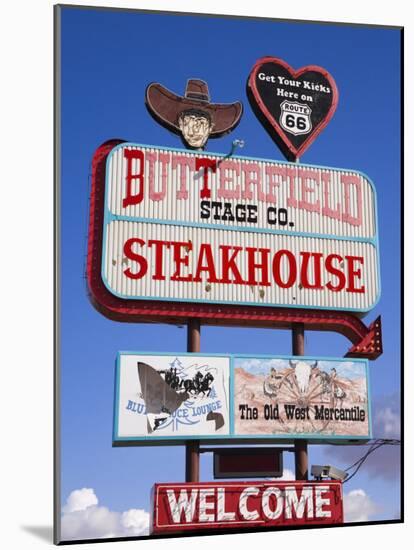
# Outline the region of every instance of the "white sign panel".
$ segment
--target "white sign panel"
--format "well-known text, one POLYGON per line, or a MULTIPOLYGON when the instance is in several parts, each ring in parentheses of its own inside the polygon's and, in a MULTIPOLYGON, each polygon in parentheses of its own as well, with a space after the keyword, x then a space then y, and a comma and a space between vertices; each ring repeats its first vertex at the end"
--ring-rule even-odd
POLYGON ((107 181, 106 208, 109 216, 154 221, 162 221, 242 228, 254 228, 271 232, 280 231, 287 234, 296 233, 306 233, 374 239, 377 233, 375 214, 375 191, 372 184, 366 176, 360 172, 242 157, 225 158, 221 155, 196 153, 185 150, 171 150, 131 144, 123 144, 111 151, 107 161, 107 181))
POLYGON ((367 177, 357 172, 237 157, 226 158, 222 156, 123 144, 114 149, 107 158, 102 278, 109 292, 123 299, 137 299, 333 309, 362 312, 371 310, 378 300, 380 292, 375 190, 367 177))
POLYGON ((230 434, 229 419, 229 357, 216 357, 197 355, 147 355, 120 353, 117 360, 117 383, 114 430, 114 441, 123 441, 145 439, 176 439, 194 436, 224 436, 230 434))
POLYGON ((372 308, 378 295, 378 286, 376 276, 377 255, 375 246, 365 242, 277 235, 169 225, 141 222, 121 222, 113 221, 107 227, 103 271, 103 278, 110 291, 117 296, 128 299, 138 298, 223 303, 234 303, 270 306, 274 305, 364 310, 372 308))

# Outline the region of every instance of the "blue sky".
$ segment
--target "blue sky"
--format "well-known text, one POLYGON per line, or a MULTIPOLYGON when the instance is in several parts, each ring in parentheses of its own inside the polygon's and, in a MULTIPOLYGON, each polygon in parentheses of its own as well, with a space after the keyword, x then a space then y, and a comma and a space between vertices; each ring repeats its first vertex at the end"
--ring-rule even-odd
MULTIPOLYGON (((256 60, 265 55, 280 57, 296 68, 309 64, 321 65, 333 75, 339 90, 339 106, 332 120, 300 160, 305 163, 360 170, 372 179, 377 189, 381 262, 382 298, 365 319, 367 324, 381 314, 383 323, 384 354, 370 365, 372 395, 380 411, 392 406, 398 416, 398 395, 400 383, 400 71, 400 36, 397 30, 358 27, 151 14, 66 8, 62 9, 62 208, 61 217, 62 285, 61 289, 62 469, 62 504, 74 489, 92 486, 100 501, 114 511, 149 507, 150 489, 154 482, 184 480, 184 448, 111 448, 114 366, 118 350, 165 352, 186 351, 186 330, 171 326, 116 323, 100 315, 87 300, 85 275, 90 165, 94 149, 109 138, 119 138, 139 143, 171 147, 183 147, 178 137, 166 131, 150 117, 143 102, 146 85, 154 80, 182 95, 188 77, 206 79, 213 101, 243 101, 245 110, 240 124, 230 136, 208 142, 207 151, 227 154, 234 138, 245 140, 244 156, 284 160, 281 154, 250 109, 245 90, 247 77, 256 60)), ((202 329, 201 351, 208 353, 249 353, 287 355, 292 351, 289 331, 206 327, 202 329)), ((399 509, 399 476, 381 474, 381 465, 375 464, 377 476, 368 463, 344 490, 363 489, 379 507, 370 519, 395 518, 399 509), (387 503, 380 503, 384 492, 388 495, 387 503)), ((306 333, 306 355, 342 357, 351 344, 344 336, 327 333, 306 333)), ((329 460, 324 448, 310 448, 310 464, 329 460)), ((212 479, 211 460, 202 456, 202 480, 212 479)), ((351 464, 348 450, 334 456, 338 466, 351 464)), ((284 462, 292 469, 291 456, 284 462)))

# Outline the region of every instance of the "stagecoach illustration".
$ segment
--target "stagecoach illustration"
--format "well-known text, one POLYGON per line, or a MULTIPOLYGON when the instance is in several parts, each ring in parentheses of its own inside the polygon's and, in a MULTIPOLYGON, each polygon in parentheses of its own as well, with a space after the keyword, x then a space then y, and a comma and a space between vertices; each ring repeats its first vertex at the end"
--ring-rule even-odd
MULTIPOLYGON (((158 431, 172 421, 172 415, 182 406, 189 406, 213 395, 214 390, 213 386, 214 376, 210 371, 204 373, 199 370, 192 376, 186 376, 183 370, 179 371, 173 364, 167 369, 157 369, 153 366, 139 361, 137 365, 138 377, 140 384, 140 396, 145 403, 148 428, 148 433, 158 431)), ((219 429, 225 424, 221 414, 217 413, 214 415, 210 413, 206 419, 214 421, 215 429, 219 429)), ((187 419, 180 422, 191 424, 197 422, 187 419)))
POLYGON ((208 371, 205 375, 199 371, 195 373, 194 377, 190 378, 181 378, 177 372, 177 368, 171 367, 169 369, 157 371, 164 376, 165 383, 178 393, 187 393, 189 397, 192 396, 196 396, 202 394, 208 397, 210 395, 214 378, 212 374, 208 371))

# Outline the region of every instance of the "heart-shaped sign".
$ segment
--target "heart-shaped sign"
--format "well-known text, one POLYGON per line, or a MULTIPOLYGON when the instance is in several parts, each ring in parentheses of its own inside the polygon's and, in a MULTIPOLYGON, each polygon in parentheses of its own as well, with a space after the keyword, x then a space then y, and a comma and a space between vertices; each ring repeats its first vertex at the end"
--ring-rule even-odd
POLYGON ((311 144, 333 116, 338 102, 338 92, 335 82, 330 74, 321 67, 311 65, 303 67, 296 71, 284 61, 274 57, 263 57, 256 62, 250 74, 248 81, 248 96, 253 109, 256 115, 273 138, 288 160, 297 160, 311 144))

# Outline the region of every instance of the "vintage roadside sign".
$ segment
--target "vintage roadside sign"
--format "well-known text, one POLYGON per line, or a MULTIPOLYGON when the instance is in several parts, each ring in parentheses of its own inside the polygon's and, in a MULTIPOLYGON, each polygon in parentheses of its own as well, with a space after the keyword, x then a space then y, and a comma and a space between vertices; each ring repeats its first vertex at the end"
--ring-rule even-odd
POLYGON ((252 306, 263 309, 274 307, 337 310, 364 313, 373 308, 378 301, 380 292, 375 190, 369 178, 358 172, 240 157, 227 158, 221 155, 199 153, 126 143, 111 147, 95 171, 91 200, 91 226, 88 260, 88 279, 93 303, 105 313, 128 321, 156 310, 158 315, 174 317, 176 304, 191 304, 194 312, 210 303, 216 313, 223 313, 225 306, 252 306))
POLYGON ((320 133, 332 117, 336 109, 338 101, 338 92, 336 84, 332 76, 323 68, 313 65, 302 67, 296 71, 284 61, 274 57, 267 56, 260 59, 255 63, 248 80, 248 93, 250 102, 254 111, 283 153, 290 160, 295 160, 300 157, 320 133))
POLYGON ((281 527, 285 526, 338 524, 343 523, 342 483, 338 481, 310 482, 292 481, 255 482, 163 483, 153 485, 153 496, 151 534, 171 533, 214 528, 218 529, 281 527))
POLYGON ((368 440, 371 436, 371 422, 367 360, 328 359, 322 358, 194 354, 148 354, 136 352, 120 352, 117 357, 114 414, 113 445, 126 445, 179 444, 192 439, 208 442, 216 441, 225 443, 287 441, 305 437, 315 443, 328 440, 336 440, 346 443, 350 440, 368 440))

